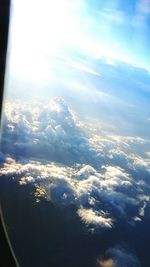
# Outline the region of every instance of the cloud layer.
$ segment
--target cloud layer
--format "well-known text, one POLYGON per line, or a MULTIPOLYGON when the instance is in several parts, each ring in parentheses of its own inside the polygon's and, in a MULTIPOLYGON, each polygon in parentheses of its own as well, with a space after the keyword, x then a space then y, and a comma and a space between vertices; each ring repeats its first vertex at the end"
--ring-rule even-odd
POLYGON ((17 178, 21 186, 31 182, 36 188, 35 196, 38 202, 42 196, 63 208, 74 204, 77 213, 81 220, 89 229, 108 228, 112 228, 121 220, 134 224, 139 223, 143 218, 148 207, 149 201, 149 191, 150 163, 149 154, 145 154, 144 149, 148 141, 137 137, 105 136, 101 134, 93 127, 89 126, 85 127, 84 123, 79 122, 76 116, 69 108, 64 100, 60 98, 54 98, 47 104, 42 105, 39 103, 32 104, 8 103, 5 110, 3 121, 2 147, 1 162, 3 166, 0 171, 0 175, 17 178))

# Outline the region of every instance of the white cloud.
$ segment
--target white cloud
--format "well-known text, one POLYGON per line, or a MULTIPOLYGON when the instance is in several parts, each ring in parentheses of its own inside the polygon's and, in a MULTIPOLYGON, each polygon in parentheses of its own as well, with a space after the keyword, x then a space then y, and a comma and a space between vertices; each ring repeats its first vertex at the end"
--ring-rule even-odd
POLYGON ((4 164, 0 172, 1 175, 17 177, 21 186, 31 182, 36 188, 35 198, 45 197, 48 200, 63 206, 75 205, 79 216, 85 224, 103 227, 109 227, 114 225, 120 216, 126 220, 136 222, 142 220, 149 203, 149 186, 144 177, 149 174, 150 166, 150 160, 142 157, 132 151, 137 152, 135 148, 147 144, 146 140, 136 137, 106 136, 99 134, 89 127, 78 121, 77 117, 67 105, 63 99, 59 98, 51 99, 48 104, 41 105, 40 103, 31 104, 19 103, 7 103, 3 121, 2 149, 3 153, 1 157, 4 164))
POLYGON ((80 63, 69 60, 65 60, 65 64, 70 66, 76 69, 78 69, 84 72, 86 72, 97 76, 101 76, 99 73, 92 69, 87 67, 87 66, 80 64, 80 63))
POLYGON ((147 203, 145 201, 142 207, 141 207, 139 211, 139 215, 143 217, 145 214, 145 210, 147 203))
MULTIPOLYGON (((119 168, 110 166, 106 166, 99 172, 91 166, 78 164, 71 167, 60 164, 52 163, 44 163, 33 161, 16 162, 12 159, 8 158, 0 172, 0 175, 12 177, 17 177, 17 178, 21 186, 31 182, 36 188, 35 198, 39 199, 43 197, 61 206, 68 206, 72 204, 76 206, 78 214, 83 222, 89 226, 102 227, 111 228, 114 224, 116 219, 115 214, 125 216, 126 220, 136 221, 135 217, 144 216, 143 211, 146 206, 142 204, 143 202, 142 193, 145 187, 140 185, 140 196, 137 188, 136 190, 137 185, 124 171, 119 168), (132 215, 128 214, 128 208, 130 207, 135 208, 134 216, 132 215), (131 188, 131 192, 135 191, 134 195, 130 196, 130 190, 124 191, 126 187, 131 188)), ((144 198, 145 204, 150 200, 144 198)))
POLYGON ((41 106, 40 102, 32 105, 28 104, 20 103, 10 103, 6 104, 6 106, 3 123, 3 142, 5 153, 8 148, 9 150, 9 154, 12 148, 12 153, 16 154, 18 153, 23 156, 28 156, 37 157, 39 154, 39 158, 44 156, 48 159, 59 161, 62 161, 66 159, 72 161, 79 159, 80 162, 80 155, 84 150, 88 150, 88 143, 82 134, 82 130, 79 126, 74 114, 68 107, 64 100, 60 98, 54 98, 46 105, 41 106))
POLYGON ((113 223, 111 218, 107 218, 103 216, 105 215, 102 213, 102 216, 100 212, 96 212, 91 209, 87 209, 81 208, 78 211, 78 215, 80 216, 82 221, 87 224, 89 225, 90 224, 98 226, 107 228, 111 228, 113 223))

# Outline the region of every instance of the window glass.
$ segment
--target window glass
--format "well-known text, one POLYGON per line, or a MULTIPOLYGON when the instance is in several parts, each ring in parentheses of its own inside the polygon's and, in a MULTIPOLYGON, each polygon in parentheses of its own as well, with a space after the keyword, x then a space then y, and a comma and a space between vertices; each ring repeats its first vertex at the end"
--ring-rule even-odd
POLYGON ((5 78, 5 94, 3 106, 3 116, 0 161, 1 166, 0 177, 2 189, 1 202, 6 229, 14 252, 21 267, 68 267, 150 267, 149 253, 150 235, 150 134, 150 32, 150 1, 142 0, 127 1, 95 0, 13 0, 11 6, 11 13, 6 73, 5 78))

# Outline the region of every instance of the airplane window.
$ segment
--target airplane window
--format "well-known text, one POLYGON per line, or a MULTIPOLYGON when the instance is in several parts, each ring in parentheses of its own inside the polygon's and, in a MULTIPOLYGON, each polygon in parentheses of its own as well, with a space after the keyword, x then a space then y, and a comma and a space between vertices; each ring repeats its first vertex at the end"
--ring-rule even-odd
POLYGON ((11 4, 9 36, 3 105, 0 162, 1 204, 4 221, 8 237, 17 260, 20 267, 150 267, 149 251, 150 245, 150 107, 150 0, 120 0, 99 0, 12 0, 11 4))

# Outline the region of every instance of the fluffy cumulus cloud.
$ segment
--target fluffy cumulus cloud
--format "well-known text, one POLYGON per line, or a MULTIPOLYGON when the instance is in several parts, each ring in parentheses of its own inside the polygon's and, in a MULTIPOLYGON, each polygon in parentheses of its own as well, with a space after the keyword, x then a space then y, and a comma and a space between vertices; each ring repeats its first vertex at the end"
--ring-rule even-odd
POLYGON ((98 259, 97 262, 97 266, 104 267, 140 267, 141 265, 139 261, 136 256, 128 252, 119 246, 119 247, 109 249, 106 253, 104 257, 105 258, 98 259))
POLYGON ((142 220, 149 205, 149 189, 150 161, 148 154, 137 153, 144 146, 149 145, 148 141, 137 137, 105 136, 95 131, 94 127, 85 127, 77 118, 62 98, 54 98, 47 104, 42 105, 38 103, 33 104, 9 103, 6 106, 3 121, 2 152, 0 156, 2 167, 0 171, 0 175, 9 177, 13 177, 18 180, 21 186, 31 183, 35 188, 35 197, 38 202, 42 197, 62 207, 74 206, 77 214, 81 220, 89 229, 113 228, 120 219, 133 224, 138 223, 142 220))
POLYGON ((64 163, 71 164, 75 162, 88 162, 90 158, 90 150, 89 143, 86 138, 80 125, 72 111, 68 107, 64 100, 60 98, 56 98, 51 100, 48 104, 43 105, 39 103, 32 104, 18 103, 10 103, 6 104, 3 123, 2 151, 5 153, 10 152, 15 158, 26 157, 34 157, 43 158, 48 160, 52 160, 64 163))

